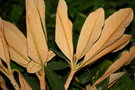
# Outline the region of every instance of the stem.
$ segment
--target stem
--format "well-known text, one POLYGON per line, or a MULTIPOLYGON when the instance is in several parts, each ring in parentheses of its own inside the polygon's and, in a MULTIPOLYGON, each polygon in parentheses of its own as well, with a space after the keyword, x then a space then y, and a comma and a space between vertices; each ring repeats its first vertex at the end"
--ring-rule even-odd
POLYGON ((73 79, 73 77, 75 73, 75 69, 71 69, 70 73, 68 77, 64 86, 65 90, 68 90, 70 84, 72 79, 73 79))
POLYGON ((45 73, 44 69, 42 69, 36 74, 39 80, 40 84, 40 90, 46 90, 46 86, 45 77, 45 73))
POLYGON ((0 78, 0 85, 2 89, 3 90, 8 90, 6 86, 5 82, 2 77, 1 75, 0 78))
POLYGON ((14 78, 13 74, 14 73, 10 74, 10 80, 12 84, 15 89, 16 90, 20 90, 20 89, 15 79, 14 78))
POLYGON ((12 84, 15 89, 16 90, 20 90, 20 89, 15 79, 10 65, 8 65, 9 77, 10 80, 12 84))

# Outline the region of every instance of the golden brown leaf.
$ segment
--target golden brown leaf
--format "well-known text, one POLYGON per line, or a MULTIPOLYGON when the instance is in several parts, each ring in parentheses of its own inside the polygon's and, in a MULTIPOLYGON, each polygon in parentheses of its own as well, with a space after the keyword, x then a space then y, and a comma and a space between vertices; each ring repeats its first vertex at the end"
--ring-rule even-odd
POLYGON ((21 31, 20 33, 20 31, 16 26, 9 22, 3 20, 4 26, 4 31, 7 42, 9 46, 10 56, 11 59, 17 63, 22 66, 27 67, 28 62, 30 61, 28 57, 27 48, 26 38, 22 33, 21 31))
POLYGON ((31 73, 35 73, 39 71, 41 68, 41 64, 39 64, 34 61, 30 61, 30 62, 27 67, 27 72, 31 73))
POLYGON ((99 90, 95 87, 90 86, 92 85, 86 85, 86 90, 99 90))
POLYGON ((48 54, 48 50, 47 43, 45 37, 44 28, 42 26, 41 17, 40 19, 41 15, 40 17, 39 12, 39 11, 41 11, 36 8, 40 6, 40 5, 39 4, 42 4, 41 7, 44 4, 40 3, 40 1, 35 1, 38 2, 38 5, 39 6, 36 6, 37 4, 36 5, 34 0, 26 0, 26 17, 27 29, 27 33, 28 49, 28 54, 32 60, 33 60, 38 63, 43 64, 46 62, 48 54))
POLYGON ((91 13, 90 14, 87 18, 82 28, 79 38, 77 46, 76 56, 76 60, 78 60, 84 56, 90 49, 95 42, 96 42, 99 37, 101 33, 101 30, 103 26, 104 22, 104 12, 103 8, 100 8, 95 11, 91 13))
POLYGON ((121 78, 125 73, 126 72, 117 72, 119 73, 114 73, 110 75, 109 79, 109 83, 108 88, 109 88, 114 84, 118 81, 117 80, 121 78))
POLYGON ((47 36, 45 24, 45 5, 44 0, 33 0, 36 7, 41 20, 42 27, 44 31, 45 35, 46 40, 47 38, 47 36))
POLYGON ((129 25, 132 20, 133 16, 133 10, 130 8, 124 8, 126 9, 121 9, 110 16, 105 22, 105 23, 101 36, 98 41, 94 44, 90 51, 86 54, 84 62, 85 61, 86 61, 91 58, 92 58, 98 53, 105 48, 112 44, 120 38, 124 32, 126 27, 129 25))
POLYGON ((65 2, 65 0, 59 0, 57 11, 56 16, 56 31, 55 40, 57 44, 60 49, 70 61, 71 60, 73 59, 73 50, 72 35, 72 24, 70 20, 68 19, 67 10, 67 6, 65 2))
POLYGON ((131 51, 132 54, 130 58, 124 65, 128 65, 129 64, 135 59, 135 55, 134 50, 135 50, 135 46, 133 46, 132 48, 131 46, 132 53, 131 51), (132 51, 132 49, 133 49, 133 50, 132 51))
POLYGON ((131 39, 131 35, 126 34, 125 33, 122 37, 113 44, 110 46, 106 48, 99 53, 92 59, 87 62, 84 66, 85 66, 92 63, 104 55, 108 53, 117 49, 121 49, 120 48, 122 49, 122 47, 126 46, 130 40, 131 39))
POLYGON ((126 63, 132 59, 134 59, 135 57, 135 46, 134 46, 130 48, 129 52, 127 51, 123 52, 120 58, 115 61, 107 70, 94 84, 94 87, 96 85, 106 78, 114 72, 116 71, 126 63))
POLYGON ((19 80, 21 88, 21 90, 32 90, 32 89, 25 79, 24 78, 19 71, 16 70, 16 72, 17 72, 19 76, 19 80))
POLYGON ((51 49, 48 53, 48 57, 47 62, 48 62, 56 55, 51 49))
POLYGON ((0 58, 2 58, 2 59, 5 63, 10 64, 10 61, 8 48, 7 43, 5 39, 4 32, 4 28, 2 19, 0 17, 0 58))

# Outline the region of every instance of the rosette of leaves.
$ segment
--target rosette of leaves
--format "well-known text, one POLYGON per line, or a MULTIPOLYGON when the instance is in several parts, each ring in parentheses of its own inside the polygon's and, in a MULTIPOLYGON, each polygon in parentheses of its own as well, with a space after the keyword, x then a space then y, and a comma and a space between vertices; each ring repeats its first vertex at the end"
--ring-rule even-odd
MULTIPOLYGON (((47 64, 47 62, 51 60, 55 55, 52 51, 48 49, 47 42, 47 36, 45 22, 45 5, 44 0, 26 0, 26 17, 27 33, 27 37, 24 36, 17 27, 9 22, 2 20, 4 29, 3 29, 6 40, 8 45, 6 46, 10 49, 8 50, 10 53, 10 57, 13 61, 26 68, 29 73, 35 73, 37 76, 39 80, 40 84, 40 88, 41 90, 45 90, 46 89, 45 84, 45 73, 44 68, 47 64)), ((1 57, 3 56, 2 54, 1 57)), ((4 47, 5 49, 5 46, 4 47)))
MULTIPOLYGON (((72 79, 75 73, 82 68, 93 63, 99 59, 101 57, 106 54, 110 52, 115 52, 121 49, 126 46, 129 42, 131 38, 131 35, 127 34, 124 34, 125 28, 129 25, 133 18, 133 11, 131 8, 127 8, 121 9, 110 16, 105 20, 104 17, 105 17, 103 8, 100 8, 89 14, 85 21, 81 31, 80 34, 77 46, 76 52, 74 55, 74 51, 72 37, 72 22, 69 20, 67 12, 67 6, 65 0, 59 0, 56 16, 56 28, 55 39, 56 43, 60 49, 67 58, 66 62, 67 61, 69 63, 71 70, 64 87, 65 87, 65 90, 67 90, 72 79)), ((100 79, 96 81, 92 87, 94 87, 99 83, 121 67, 126 63, 134 59, 135 57, 134 52, 135 54, 135 46, 133 46, 130 50, 129 52, 124 52, 121 57, 112 64, 105 73, 100 79), (125 56, 126 58, 123 57, 125 56)))
MULTIPOLYGON (((15 69, 12 69, 10 63, 10 59, 13 57, 10 57, 14 54, 10 55, 12 54, 9 52, 11 48, 9 47, 5 38, 5 33, 4 35, 5 28, 8 28, 6 27, 5 26, 5 21, 3 21, 0 17, 0 70, 4 75, 8 77, 11 82, 13 86, 16 90, 32 90, 32 89, 27 82, 23 77, 19 71, 15 69), (15 77, 14 76, 14 72, 17 72, 18 74, 18 76, 20 85, 20 87, 16 81, 15 77)), ((4 81, 1 76, 0 82, 0 86, 1 86, 3 90, 8 90, 4 81)), ((10 32, 12 35, 12 33, 17 34, 17 33, 21 35, 21 33, 17 31, 18 32, 13 32, 17 29, 9 29, 11 30, 15 30, 10 32)))

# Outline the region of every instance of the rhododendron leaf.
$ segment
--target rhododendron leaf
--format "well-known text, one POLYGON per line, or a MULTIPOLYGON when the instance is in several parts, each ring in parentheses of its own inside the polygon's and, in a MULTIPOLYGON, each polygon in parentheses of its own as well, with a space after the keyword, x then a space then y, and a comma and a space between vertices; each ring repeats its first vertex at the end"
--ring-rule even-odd
POLYGON ((18 73, 20 85, 21 86, 21 90, 32 90, 32 89, 28 83, 21 74, 18 70, 14 70, 14 73, 16 71, 18 73))
POLYGON ((132 46, 131 48, 132 52, 131 53, 131 57, 129 59, 124 65, 128 65, 129 64, 135 59, 135 55, 134 50, 135 50, 135 46, 132 46), (133 50, 132 51, 132 49, 133 49, 133 50))
POLYGON ((0 58, 2 58, 2 59, 5 63, 10 64, 9 54, 8 49, 7 43, 5 39, 4 32, 4 27, 2 19, 0 17, 0 58))
POLYGON ((59 79, 59 75, 58 75, 52 70, 48 67, 45 68, 46 75, 46 79, 47 77, 48 82, 51 87, 52 90, 64 90, 64 87, 62 86, 64 86, 62 81, 60 77, 59 79))
POLYGON ((130 40, 131 39, 131 35, 126 34, 125 33, 122 37, 113 44, 110 46, 106 48, 99 53, 92 59, 87 62, 84 66, 90 64, 98 59, 104 55, 114 50, 119 49, 121 48, 121 50, 123 46, 127 45, 127 44, 130 40))
POLYGON ((35 73, 39 71, 41 69, 41 65, 37 63, 34 61, 30 61, 30 62, 27 67, 27 72, 31 73, 35 73))
POLYGON ((48 57, 47 62, 48 62, 56 55, 51 49, 48 53, 48 57))
POLYGON ((76 56, 76 60, 78 60, 84 56, 90 49, 95 42, 96 42, 99 37, 101 33, 101 30, 103 26, 104 22, 104 12, 103 8, 100 8, 95 11, 91 13, 90 14, 87 18, 82 28, 79 38, 77 46, 76 56))
POLYGON ((41 20, 41 16, 40 15, 41 13, 40 12, 42 11, 38 10, 38 8, 39 4, 42 6, 42 3, 40 3, 38 3, 38 6, 37 6, 36 2, 37 2, 43 1, 41 0, 36 1, 34 0, 26 0, 26 16, 27 30, 27 34, 28 50, 28 54, 31 59, 38 63, 42 64, 42 65, 47 61, 48 51, 47 43, 45 37, 44 29, 42 25, 42 21, 44 20, 41 20))
POLYGON ((129 52, 127 51, 123 52, 120 58, 115 61, 107 70, 94 84, 94 87, 96 85, 106 78, 114 72, 118 70, 120 68, 126 63, 131 60, 135 58, 135 46, 134 46, 130 48, 129 52))
POLYGON ((92 88, 91 85, 86 85, 86 90, 99 90, 95 87, 92 88))
POLYGON ((68 67, 70 66, 65 62, 63 61, 52 61, 48 63, 47 66, 48 67, 53 70, 62 70, 67 68, 68 67))
POLYGON ((28 55, 27 51, 27 47, 26 38, 22 33, 21 31, 20 33, 20 31, 16 26, 9 22, 3 20, 4 26, 4 31, 7 42, 9 46, 10 56, 11 59, 20 65, 24 67, 27 67, 27 65, 30 60, 27 55, 28 55))
POLYGON ((85 61, 87 61, 89 59, 94 57, 94 56, 105 48, 109 46, 119 39, 122 35, 124 33, 125 29, 130 23, 132 21, 133 15, 133 10, 130 8, 124 8, 126 9, 121 9, 113 14, 108 18, 107 19, 105 22, 104 28, 103 28, 101 36, 98 41, 94 44, 90 51, 86 54, 84 62, 85 61))
POLYGON ((117 72, 119 73, 114 73, 110 75, 109 79, 109 83, 108 88, 109 88, 114 84, 118 81, 117 80, 121 78, 125 73, 126 72, 117 72))
POLYGON ((44 0, 33 0, 37 9, 41 22, 41 24, 45 34, 45 38, 47 39, 47 35, 45 23, 45 4, 44 0))
POLYGON ((57 11, 56 16, 56 31, 55 40, 57 44, 60 49, 70 61, 71 60, 73 59, 73 50, 72 35, 72 24, 70 20, 68 19, 67 10, 67 6, 65 2, 65 0, 59 0, 57 11))

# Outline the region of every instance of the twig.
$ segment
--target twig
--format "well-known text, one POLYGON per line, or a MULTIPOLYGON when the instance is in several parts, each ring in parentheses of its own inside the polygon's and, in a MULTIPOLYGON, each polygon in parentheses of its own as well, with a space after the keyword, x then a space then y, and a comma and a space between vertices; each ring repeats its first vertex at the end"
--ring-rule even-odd
POLYGON ((16 90, 20 90, 20 89, 13 75, 13 73, 11 73, 10 76, 10 78, 9 78, 12 84, 15 89, 16 90))
POLYGON ((70 73, 64 86, 65 90, 68 90, 70 84, 72 79, 73 79, 74 73, 75 75, 76 70, 72 69, 71 69, 70 73))
POLYGON ((10 64, 8 64, 8 66, 9 78, 12 84, 15 89, 16 90, 20 90, 20 89, 14 77, 10 64))
POLYGON ((45 73, 44 69, 42 69, 36 74, 39 80, 40 84, 40 90, 46 90, 46 86, 45 77, 45 73))
POLYGON ((3 90, 8 90, 6 86, 5 82, 2 77, 1 75, 0 77, 0 85, 3 90))

